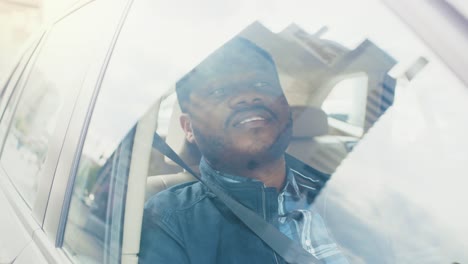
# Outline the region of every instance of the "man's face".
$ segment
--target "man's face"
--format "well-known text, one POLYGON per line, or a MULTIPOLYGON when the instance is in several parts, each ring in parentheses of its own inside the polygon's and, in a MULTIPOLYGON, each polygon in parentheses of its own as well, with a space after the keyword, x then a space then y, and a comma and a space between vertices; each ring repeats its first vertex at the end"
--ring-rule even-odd
POLYGON ((185 129, 188 141, 197 144, 202 153, 212 165, 223 164, 250 164, 247 166, 254 166, 259 163, 280 157, 284 152, 288 145, 291 137, 292 123, 289 106, 277 78, 276 72, 272 69, 267 68, 259 70, 244 69, 234 73, 220 75, 215 78, 211 78, 203 85, 193 90, 190 95, 190 102, 188 106, 188 114, 181 118, 182 126, 184 126, 184 120, 189 122, 185 129))

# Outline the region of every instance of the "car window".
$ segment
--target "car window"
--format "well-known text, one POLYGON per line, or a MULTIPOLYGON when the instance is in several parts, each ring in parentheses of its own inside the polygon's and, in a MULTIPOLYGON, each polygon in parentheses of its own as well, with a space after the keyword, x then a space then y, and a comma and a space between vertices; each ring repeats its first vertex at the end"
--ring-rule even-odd
POLYGON ((366 101, 368 88, 367 85, 368 79, 365 73, 360 75, 343 80, 334 86, 324 101, 322 105, 323 110, 327 113, 328 117, 332 118, 335 120, 340 121, 361 129, 358 136, 361 136, 363 131, 366 114, 366 101))
POLYGON ((51 149, 50 144, 64 135, 63 128, 67 127, 67 120, 71 113, 76 98, 87 75, 90 63, 93 59, 94 51, 88 49, 90 43, 88 38, 84 38, 88 33, 80 23, 80 19, 75 16, 57 22, 48 34, 34 63, 28 75, 24 75, 20 81, 24 81, 24 87, 17 87, 13 94, 12 98, 19 98, 18 102, 11 99, 5 113, 12 113, 11 120, 4 118, 1 124, 10 128, 4 145, 1 160, 2 165, 29 206, 33 204, 41 172, 51 149))
MULTIPOLYGON (((2 89, 0 96, 0 111, 2 120, 6 120, 11 117, 11 105, 14 105, 17 96, 12 96, 15 87, 19 87, 23 84, 26 77, 19 79, 23 74, 25 75, 28 73, 26 67, 27 63, 32 59, 32 52, 37 49, 38 44, 38 40, 32 43, 24 52, 21 57, 21 60, 15 68, 11 75, 6 81, 5 85, 2 89), (9 111, 5 111, 8 104, 10 105, 9 111), (6 117, 2 117, 6 114, 4 113, 7 112, 6 117), (12 101, 12 104, 7 102, 12 101)), ((5 122, 0 123, 0 138, 4 139, 6 132, 7 128, 7 122, 3 121, 5 122)), ((30 63, 28 69, 32 68, 30 63)))
MULTIPOLYGON (((97 102, 93 116, 97 121, 83 127, 89 132, 85 135, 86 142, 77 155, 79 165, 77 171, 72 172, 69 178, 65 178, 70 188, 67 192, 61 214, 61 224, 57 243, 72 263, 120 263, 122 221, 130 160, 134 145, 135 128, 128 127, 128 130, 118 135, 108 134, 103 141, 98 141, 93 132, 109 125, 98 117, 103 109, 108 116, 110 111, 115 111, 115 107, 108 109, 109 103, 97 102), (112 152, 96 152, 104 149, 112 152)), ((83 81, 87 91, 82 93, 91 92, 99 80, 101 71, 105 70, 107 56, 118 28, 119 23, 125 13, 127 1, 104 1, 89 1, 61 20, 67 30, 71 30, 79 41, 69 39, 74 45, 64 44, 63 48, 69 52, 70 46, 78 45, 79 51, 73 50, 73 56, 82 56, 74 62, 86 72, 90 77, 83 81), (92 19, 99 17, 99 21, 92 19)), ((110 90, 110 94, 101 96, 106 100, 111 99, 115 91, 110 90)), ((80 97, 83 107, 87 107, 89 102, 80 97)), ((77 105, 77 112, 88 110, 77 105)), ((105 88, 100 94, 106 94, 105 88)))
POLYGON ((34 41, 32 44, 31 42, 28 48, 24 51, 19 62, 15 67, 10 77, 5 79, 6 83, 2 83, 3 87, 1 87, 0 98, 0 112, 3 114, 4 107, 9 99, 12 92, 17 83, 18 79, 24 71, 26 63, 30 60, 32 51, 37 47, 38 41, 34 41))
POLYGON ((69 36, 69 24, 66 20, 56 25, 48 35, 39 55, 29 75, 22 76, 25 82, 24 87, 19 87, 14 91, 13 98, 20 97, 19 101, 11 100, 5 111, 14 113, 10 121, 2 120, 2 124, 10 127, 3 149, 1 160, 2 165, 29 206, 33 204, 37 189, 40 172, 47 158, 51 138, 57 129, 58 121, 63 113, 69 113, 83 81, 89 61, 85 59, 84 50, 81 45, 79 35, 69 36), (62 48, 71 44, 76 52, 70 53, 62 48), (79 61, 74 69, 68 69, 63 66, 79 61))
MULTIPOLYGON (((365 1, 366 8, 337 1, 317 7, 306 0, 295 4, 262 2, 253 5, 249 2, 177 4, 143 0, 134 1, 116 45, 93 111, 80 159, 72 199, 69 224, 65 232, 65 246, 75 255, 99 261, 122 261, 145 256, 145 243, 151 243, 152 225, 145 225, 143 210, 169 211, 174 200, 156 203, 161 208, 151 208, 152 202, 178 192, 189 195, 197 185, 189 174, 158 152, 154 146, 154 132, 158 133, 191 167, 198 169, 202 154, 197 144, 187 144, 191 137, 180 127, 182 111, 176 93, 177 83, 187 74, 196 74, 196 67, 234 37, 246 39, 270 55, 276 66, 280 85, 273 87, 268 82, 242 83, 245 89, 265 89, 269 92, 278 92, 275 88, 281 87, 289 103, 292 130, 286 151, 300 161, 304 168, 324 172, 328 181, 312 207, 318 213, 313 215, 317 225, 316 240, 306 239, 300 241, 309 252, 314 252, 313 245, 319 241, 332 241, 333 248, 329 252, 339 252, 351 263, 397 263, 420 258, 408 249, 402 253, 399 243, 402 234, 394 224, 388 229, 377 224, 381 219, 382 210, 372 198, 340 201, 340 190, 345 194, 354 185, 363 186, 352 193, 378 195, 376 190, 365 188, 367 180, 357 175, 347 175, 343 168, 350 168, 353 155, 361 155, 367 138, 383 122, 396 101, 413 93, 402 84, 406 82, 405 71, 415 58, 424 57, 437 69, 445 69, 443 78, 452 79, 452 75, 422 43, 390 13, 375 1, 365 1), (345 229, 347 224, 353 225, 357 233, 345 229), (397 64, 403 68, 402 72, 394 71, 397 64), (364 199, 365 210, 359 212, 364 199)), ((208 230, 209 226, 196 226, 196 216, 179 222, 170 217, 184 215, 185 207, 159 219, 157 213, 151 216, 170 226, 164 234, 155 232, 153 252, 167 253, 170 246, 174 249, 185 247, 181 254, 174 254, 173 263, 183 262, 185 253, 192 262, 214 254, 226 253, 230 240, 221 236, 214 239, 217 248, 198 252, 195 248, 203 248, 205 241, 192 244, 183 240, 185 235, 208 230)), ((204 109, 207 119, 198 128, 215 128, 215 118, 221 114, 217 104, 227 92, 225 87, 210 90, 208 85, 200 88, 198 109, 204 109)), ((429 85, 432 76, 423 70, 413 80, 416 85, 429 85)), ((382 179, 377 172, 371 179, 393 191, 391 184, 401 179, 382 179)), ((420 229, 411 240, 416 245, 427 245, 420 229)), ((421 219, 413 214, 409 226, 417 226, 421 219)), ((392 164, 390 159, 374 161, 377 165, 392 164)), ((384 201, 393 205, 392 212, 397 214, 397 204, 390 199, 384 201)), ((363 160, 359 165, 363 170, 369 167, 363 160)), ((432 256, 438 257, 443 253, 431 251, 432 256)), ((397 133, 400 122, 391 131, 397 133)), ((276 254, 269 254, 273 263, 276 254)), ((245 255, 254 259, 255 253, 245 255)), ((406 195, 412 197, 408 187, 406 195)), ((395 138, 394 134, 383 141, 395 138)), ((213 140, 213 146, 221 142, 213 140)), ((446 246, 451 248, 459 242, 446 246)))
MULTIPOLYGON (((122 221, 125 203, 125 191, 127 184, 130 160, 133 147, 133 141, 135 130, 133 128, 124 138, 109 158, 101 157, 98 161, 84 154, 81 158, 73 195, 70 206, 71 207, 64 236, 64 248, 70 255, 73 261, 79 263, 119 263, 120 258, 122 221)), ((90 146, 85 146, 83 153, 91 152, 90 146)))

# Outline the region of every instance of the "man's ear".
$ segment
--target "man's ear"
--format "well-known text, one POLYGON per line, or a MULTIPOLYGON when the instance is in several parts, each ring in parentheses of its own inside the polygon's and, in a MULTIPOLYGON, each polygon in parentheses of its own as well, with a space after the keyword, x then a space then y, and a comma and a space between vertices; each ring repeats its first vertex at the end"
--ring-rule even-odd
POLYGON ((184 131, 186 140, 190 143, 195 143, 195 138, 193 132, 191 121, 191 120, 188 114, 184 113, 182 113, 180 117, 180 124, 182 128, 184 131))

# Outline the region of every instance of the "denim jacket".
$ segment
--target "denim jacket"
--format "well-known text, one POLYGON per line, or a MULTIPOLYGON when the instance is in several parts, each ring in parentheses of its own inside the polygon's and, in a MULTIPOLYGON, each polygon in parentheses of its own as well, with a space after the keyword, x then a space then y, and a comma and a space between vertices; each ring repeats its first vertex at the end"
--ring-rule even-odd
MULTIPOLYGON (((279 256, 241 222, 209 189, 199 182, 192 182, 179 185, 159 193, 151 198, 145 206, 139 259, 140 263, 193 263, 197 264, 220 263, 286 263, 283 259, 279 256)), ((284 221, 287 216, 279 216, 279 194, 276 188, 266 187, 259 181, 238 176, 223 174, 214 170, 202 159, 200 166, 201 174, 220 186, 235 199, 261 216, 267 221, 277 227, 284 233, 285 226, 284 221)), ((317 179, 305 176, 288 168, 287 187, 289 181, 293 180, 296 188, 310 203, 317 193, 317 179)), ((325 247, 321 245, 313 245, 320 249, 325 248, 323 257, 331 256, 330 262, 325 260, 324 263, 348 263, 337 250, 336 245, 325 234, 318 237, 315 242, 325 243, 325 247)), ((311 248, 310 252, 320 258, 320 253, 311 248)), ((295 240, 294 235, 286 234, 295 240)))

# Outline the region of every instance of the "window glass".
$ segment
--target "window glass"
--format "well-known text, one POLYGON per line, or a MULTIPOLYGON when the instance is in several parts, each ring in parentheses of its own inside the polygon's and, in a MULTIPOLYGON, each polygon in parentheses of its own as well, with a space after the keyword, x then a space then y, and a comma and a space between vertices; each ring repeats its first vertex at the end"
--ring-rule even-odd
POLYGON ((11 75, 3 79, 7 82, 5 83, 1 83, 2 87, 0 87, 0 109, 3 109, 8 99, 11 92, 15 86, 19 77, 22 73, 24 69, 26 63, 29 59, 32 51, 36 46, 37 43, 32 43, 28 49, 24 51, 23 56, 22 56, 20 61, 14 70, 11 75))
MULTIPOLYGON (((59 240, 64 251, 73 263, 120 263, 121 258, 122 234, 121 235, 126 187, 131 155, 133 149, 135 129, 130 127, 119 134, 108 133, 105 140, 97 140, 92 131, 100 130, 109 124, 100 119, 98 114, 93 114, 98 121, 89 125, 85 144, 78 155, 83 154, 79 159, 79 169, 70 175, 70 203, 63 213, 62 220, 65 228, 59 240)), ((68 44, 62 48, 75 56, 80 56, 75 63, 87 66, 88 73, 94 77, 86 80, 94 85, 104 65, 104 57, 108 52, 127 3, 127 0, 119 1, 96 0, 91 1, 64 18, 61 22, 66 30, 73 33, 80 41, 69 40, 73 45, 68 44), (91 64, 90 58, 96 59, 95 63, 91 64)), ((117 112, 115 106, 108 108, 109 103, 98 103, 96 109, 103 107, 108 111, 113 111, 117 112)), ((104 100, 115 100, 110 95, 103 96, 104 100)), ((125 104, 122 98, 120 107, 125 104)))
POLYGON ((53 136, 59 127, 67 126, 67 115, 70 115, 73 108, 74 102, 87 75, 90 64, 94 58, 95 51, 90 48, 92 43, 90 40, 96 39, 96 34, 90 34, 87 27, 83 26, 79 16, 72 15, 66 19, 59 21, 48 34, 34 65, 26 79, 24 89, 15 89, 13 98, 20 97, 19 102, 15 105, 15 100, 11 100, 5 112, 15 112, 9 124, 3 119, 2 124, 10 127, 3 150, 1 160, 2 165, 27 203, 32 206, 37 190, 39 176, 47 158, 51 143, 55 142, 53 136))
POLYGON ((174 105, 177 101, 176 95, 175 93, 171 93, 170 95, 163 99, 160 105, 159 113, 158 118, 158 127, 156 132, 160 135, 163 136, 167 136, 169 128, 170 121, 172 116, 174 105))
MULTIPOLYGON (((21 78, 21 84, 19 78, 22 74, 26 74, 25 70, 26 64, 31 58, 31 52, 37 47, 37 42, 32 45, 27 49, 17 67, 6 84, 2 89, 0 96, 0 111, 2 120, 6 120, 11 117, 11 106, 9 113, 5 116, 5 108, 8 102, 11 101, 10 105, 14 105, 15 100, 14 96, 11 96, 16 86, 19 90, 21 86, 24 83, 25 77, 21 78)), ((6 131, 8 122, 2 121, 0 124, 0 138, 2 138, 2 144, 6 131)))
MULTIPOLYGON (((114 153, 110 156, 93 157, 85 155, 81 156, 80 165, 74 187, 64 238, 64 247, 71 256, 74 262, 81 263, 119 263, 121 246, 121 238, 122 220, 124 209, 125 193, 135 130, 131 130, 122 140, 120 144, 114 149, 114 153)), ((95 150, 88 145, 83 149, 83 153, 88 153, 95 150)))
MULTIPOLYGON (((172 120, 174 110, 174 106, 177 102, 177 98, 176 93, 172 92, 165 96, 162 97, 158 112, 158 118, 156 123, 157 127, 156 131, 162 138, 167 139, 169 135, 171 125, 172 125, 179 120, 172 120)), ((148 175, 174 174, 182 171, 180 167, 172 163, 168 158, 163 155, 157 150, 153 148, 151 151, 150 161, 148 175)))
MULTIPOLYGON (((232 149, 242 148, 245 137, 235 138, 233 130, 218 133, 228 121, 225 105, 232 96, 229 89, 272 94, 284 93, 289 105, 292 129, 286 152, 297 158, 288 163, 301 165, 298 174, 322 175, 326 185, 308 186, 321 194, 304 201, 296 214, 303 217, 283 219, 284 208, 268 214, 261 209, 259 215, 278 225, 281 231, 299 242, 303 248, 322 259, 339 254, 347 260, 339 263, 396 263, 419 260, 420 255, 400 245, 402 239, 412 240, 404 244, 413 249, 415 245, 430 246, 420 219, 436 218, 427 207, 422 207, 423 199, 413 200, 410 186, 402 196, 391 186, 404 178, 387 176, 380 168, 390 168, 397 155, 383 158, 386 151, 377 147, 385 141, 386 150, 392 150, 391 141, 406 135, 417 141, 417 135, 401 128, 411 121, 387 120, 393 108, 395 89, 400 88, 404 74, 388 74, 398 64, 404 65, 422 55, 444 76, 455 87, 452 73, 387 10, 377 2, 369 0, 359 4, 339 1, 318 4, 307 1, 284 3, 237 1, 218 3, 210 1, 185 4, 141 0, 134 2, 115 48, 95 106, 81 156, 71 209, 80 204, 87 214, 79 210, 70 213, 87 236, 96 235, 93 243, 108 245, 118 228, 122 244, 121 259, 128 258, 151 262, 157 259, 164 263, 220 263, 218 257, 231 255, 237 259, 245 258, 245 262, 274 262, 280 257, 244 233, 237 220, 227 221, 223 210, 208 212, 203 218, 201 201, 210 201, 209 195, 189 201, 180 208, 176 201, 200 191, 190 175, 156 152, 155 131, 193 168, 198 168, 202 154, 211 155, 205 148, 215 148, 232 139, 232 149), (235 36, 246 39, 270 55, 275 63, 279 81, 251 71, 226 85, 215 77, 189 97, 198 104, 185 114, 201 119, 197 125, 181 127, 181 112, 173 89, 186 73, 196 74, 206 68, 193 69, 235 36), (377 223, 397 218, 401 204, 405 204, 405 215, 410 216, 405 233, 411 233, 410 239, 394 224, 387 227, 377 223), (386 138, 379 138, 373 152, 367 152, 366 142, 380 124, 388 124, 386 138), (354 164, 353 157, 372 153, 373 164, 367 164, 365 158, 354 164), (197 210, 189 211, 193 204, 200 204, 197 210), (299 229, 291 229, 282 223, 289 223, 299 229), (208 240, 202 234, 212 233, 208 240), (251 80, 251 75, 262 80, 251 80), (107 173, 106 168, 117 169, 107 173), (207 135, 203 140, 200 131, 207 135)), ((283 203, 285 198, 275 193, 274 200, 241 200, 250 194, 245 190, 237 199, 264 209, 266 205, 283 203)), ((431 82, 435 75, 422 71, 413 80, 415 86, 426 86, 438 90, 431 82)), ((235 162, 243 156, 216 152, 211 161, 224 157, 224 161, 235 162)), ((244 115, 236 124, 259 121, 258 126, 269 117, 244 115)), ((458 247, 462 242, 431 236, 451 250, 458 247)), ((417 97, 415 90, 398 93, 401 97, 417 97)), ((424 127, 426 119, 413 112, 419 125, 424 127)), ((434 249, 430 254, 436 260, 444 254, 434 249)), ((64 236, 71 241, 75 234, 70 228, 64 236)), ((465 253, 457 251, 453 259, 464 259, 465 253)), ((266 198, 258 193, 251 193, 251 197, 266 198)), ((252 144, 264 144, 262 140, 251 140, 252 144)), ((417 176, 418 168, 412 167, 411 172, 417 176)), ((210 74, 219 69, 207 67, 210 74)), ((221 176, 230 173, 213 170, 221 176)), ((221 75, 226 78, 235 78, 232 74, 221 75)), ((437 180, 437 175, 431 174, 431 181, 437 180)), ((443 141, 444 136, 438 134, 437 139, 443 141)), ((236 183, 236 176, 228 184, 236 183)))
POLYGON ((367 80, 366 76, 360 76, 362 77, 351 78, 341 81, 333 88, 328 96, 323 103, 322 107, 329 117, 348 123, 355 126, 363 128, 365 116, 367 91, 367 80))

